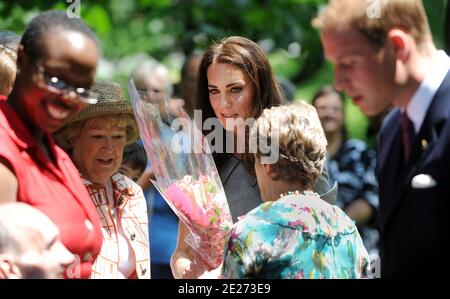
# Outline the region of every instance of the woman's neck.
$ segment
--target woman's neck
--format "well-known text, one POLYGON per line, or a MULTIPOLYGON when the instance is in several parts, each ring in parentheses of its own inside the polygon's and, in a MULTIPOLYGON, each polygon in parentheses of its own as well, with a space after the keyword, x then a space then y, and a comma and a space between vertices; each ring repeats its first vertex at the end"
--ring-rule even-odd
POLYGON ((224 147, 224 152, 228 153, 232 149, 234 157, 241 161, 245 159, 247 150, 246 148, 247 144, 244 140, 238 140, 238 136, 237 136, 236 132, 232 132, 224 130, 224 131, 226 135, 224 147))
POLYGON ((46 137, 45 133, 36 126, 26 114, 20 101, 19 102, 20 95, 14 91, 8 96, 8 102, 12 109, 16 112, 19 117, 23 122, 30 132, 35 139, 39 147, 47 158, 56 164, 56 158, 52 155, 51 150, 47 141, 45 137, 46 137))
POLYGON ((8 96, 8 102, 11 107, 17 114, 24 123, 36 140, 43 142, 44 137, 45 135, 43 131, 37 128, 38 127, 34 124, 32 122, 26 114, 20 100, 21 95, 15 90, 17 89, 13 89, 12 93, 8 96))
POLYGON ((92 176, 88 174, 91 173, 87 171, 83 166, 84 165, 81 161, 79 155, 75 155, 73 150, 70 156, 70 157, 75 166, 78 170, 82 177, 84 179, 91 183, 96 185, 99 187, 109 188, 111 187, 112 189, 112 181, 111 177, 115 174, 114 173, 109 176, 105 177, 104 175, 99 176, 92 176))
POLYGON ((327 142, 328 140, 327 149, 327 153, 329 158, 332 158, 338 152, 344 141, 344 138, 342 132, 338 131, 340 132, 335 132, 326 134, 327 142))
POLYGON ((271 183, 270 190, 268 187, 267 193, 264 199, 264 201, 275 201, 277 200, 284 195, 285 195, 291 192, 293 193, 297 191, 300 193, 307 191, 313 191, 309 188, 304 188, 306 189, 301 188, 301 186, 300 182, 296 181, 285 181, 280 180, 276 181, 272 181, 271 183))

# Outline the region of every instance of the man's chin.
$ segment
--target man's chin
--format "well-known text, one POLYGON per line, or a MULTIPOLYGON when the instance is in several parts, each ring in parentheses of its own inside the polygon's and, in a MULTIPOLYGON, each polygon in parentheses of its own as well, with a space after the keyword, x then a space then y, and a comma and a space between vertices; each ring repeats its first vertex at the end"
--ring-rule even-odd
POLYGON ((383 112, 384 114, 385 109, 382 109, 379 108, 375 109, 365 109, 367 110, 362 112, 368 117, 375 117, 381 115, 383 112))
POLYGON ((377 109, 373 109, 372 107, 369 107, 363 104, 364 103, 358 103, 360 104, 356 104, 359 109, 364 115, 368 117, 372 117, 377 115, 377 109))

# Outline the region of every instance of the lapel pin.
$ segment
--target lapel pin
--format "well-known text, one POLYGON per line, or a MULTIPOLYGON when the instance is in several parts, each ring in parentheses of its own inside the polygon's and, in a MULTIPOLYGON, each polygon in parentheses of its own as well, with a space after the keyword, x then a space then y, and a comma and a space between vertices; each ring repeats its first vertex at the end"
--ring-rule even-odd
POLYGON ((421 143, 422 149, 423 151, 427 149, 428 147, 428 141, 424 139, 422 139, 421 143))

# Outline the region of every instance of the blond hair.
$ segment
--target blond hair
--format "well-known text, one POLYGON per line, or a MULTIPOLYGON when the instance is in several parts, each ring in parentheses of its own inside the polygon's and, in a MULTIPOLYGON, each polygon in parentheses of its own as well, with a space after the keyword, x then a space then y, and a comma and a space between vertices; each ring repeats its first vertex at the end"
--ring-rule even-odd
POLYGON ((55 141, 61 148, 70 153, 73 146, 74 140, 80 136, 82 130, 91 125, 95 123, 102 123, 102 128, 109 129, 116 127, 125 128, 126 132, 126 144, 134 142, 137 135, 137 129, 135 125, 135 121, 134 116, 126 113, 122 113, 120 114, 113 114, 90 118, 74 122, 69 124, 65 126, 61 129, 56 132, 53 136, 55 141))
MULTIPOLYGON (((407 31, 412 35, 419 47, 429 40, 431 40, 431 34, 426 13, 423 4, 421 0, 376 0, 375 4, 364 0, 331 0, 329 3, 312 22, 313 26, 322 31, 331 28, 336 28, 349 25, 361 33, 376 46, 381 47, 385 45, 387 38, 387 34, 389 30, 397 27, 407 31), (370 11, 373 5, 379 5, 379 15, 371 15, 370 11)), ((375 11, 378 8, 374 7, 375 11)))
MULTIPOLYGON (((322 171, 326 152, 327 141, 315 108, 311 105, 303 101, 299 101, 293 104, 285 106, 273 107, 269 109, 265 109, 252 128, 250 135, 252 140, 259 140, 263 139, 273 142, 277 137, 279 145, 279 151, 280 157, 276 163, 272 165, 272 174, 271 178, 274 180, 299 181, 302 188, 312 188, 322 171)), ((257 147, 252 149, 256 154, 258 161, 262 155, 264 155, 259 143, 257 147)))
POLYGON ((16 64, 17 57, 16 52, 0 44, 0 94, 5 96, 9 95, 15 80, 16 72, 17 67, 16 64))

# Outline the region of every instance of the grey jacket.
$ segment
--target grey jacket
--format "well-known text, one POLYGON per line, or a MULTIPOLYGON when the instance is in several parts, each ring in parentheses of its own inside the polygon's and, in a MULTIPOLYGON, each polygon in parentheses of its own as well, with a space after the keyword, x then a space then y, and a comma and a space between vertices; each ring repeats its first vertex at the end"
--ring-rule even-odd
MULTIPOLYGON (((243 163, 233 156, 228 159, 218 169, 218 170, 228 202, 231 214, 234 222, 237 222, 238 218, 239 217, 244 215, 258 206, 263 202, 260 193, 256 178, 250 174, 248 172, 244 167, 243 163)), ((324 170, 316 183, 315 190, 321 197, 323 199, 329 203, 335 204, 337 191, 337 183, 330 190, 328 182, 328 174, 326 169, 324 167, 324 170)))

